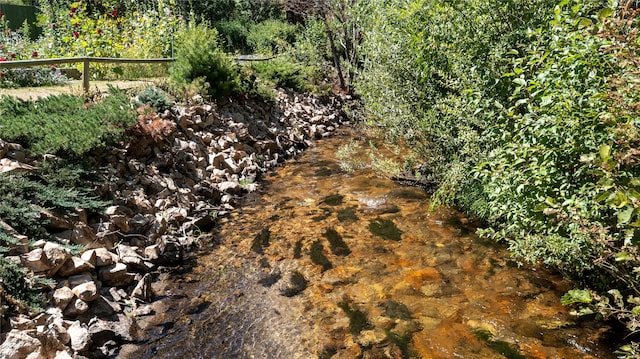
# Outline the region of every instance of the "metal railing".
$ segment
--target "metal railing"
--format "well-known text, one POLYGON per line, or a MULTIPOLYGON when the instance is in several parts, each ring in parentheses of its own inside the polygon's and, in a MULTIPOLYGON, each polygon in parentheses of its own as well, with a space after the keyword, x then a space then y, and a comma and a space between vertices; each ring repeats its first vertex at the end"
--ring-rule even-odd
POLYGON ((84 91, 89 93, 90 87, 90 63, 168 63, 176 60, 173 58, 161 58, 149 59, 127 58, 90 57, 75 57, 73 58, 57 58, 37 59, 27 60, 5 61, 0 62, 0 69, 5 68, 20 68, 69 63, 83 63, 82 82, 84 91))

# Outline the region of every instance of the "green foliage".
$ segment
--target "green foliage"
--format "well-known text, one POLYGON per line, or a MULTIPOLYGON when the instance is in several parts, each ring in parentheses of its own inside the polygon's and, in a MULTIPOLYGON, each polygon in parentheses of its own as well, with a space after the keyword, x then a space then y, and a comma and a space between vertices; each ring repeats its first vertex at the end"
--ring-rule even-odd
POLYGON ((138 103, 142 105, 148 105, 152 108, 160 112, 164 112, 165 110, 170 109, 173 105, 173 101, 170 100, 167 93, 160 89, 154 86, 148 86, 143 91, 138 94, 137 99, 138 103))
POLYGON ((3 76, 0 76, 0 88, 34 87, 39 86, 43 86, 64 85, 68 83, 68 79, 63 75, 49 69, 37 68, 27 68, 25 69, 7 69, 0 72, 3 76))
POLYGON ((578 314, 597 313, 622 320, 633 331, 640 328, 639 305, 640 255, 637 248, 640 238, 640 151, 639 92, 637 25, 636 16, 613 4, 604 10, 600 1, 536 1, 523 0, 505 1, 385 1, 367 0, 356 3, 354 12, 363 26, 363 66, 357 86, 372 121, 383 125, 391 139, 410 144, 423 161, 420 170, 427 180, 439 183, 432 205, 456 204, 484 220, 487 226, 479 234, 507 241, 514 255, 523 262, 543 263, 561 270, 586 289, 570 291, 563 299, 564 304, 582 307, 578 314))
POLYGON ((48 153, 66 153, 75 156, 79 156, 94 148, 109 144, 120 138, 125 128, 135 122, 136 116, 129 99, 124 92, 112 88, 107 96, 97 103, 85 103, 82 98, 67 94, 46 97, 35 101, 27 101, 5 96, 0 99, 0 137, 7 140, 13 140, 21 142, 35 155, 48 153))
POLYGON ((251 26, 247 35, 247 43, 249 47, 254 52, 266 54, 276 54, 286 52, 294 43, 300 27, 278 20, 267 20, 251 26))
POLYGON ((248 33, 247 23, 239 19, 234 19, 230 20, 226 20, 215 23, 215 27, 218 32, 220 40, 226 51, 233 52, 248 53, 248 45, 247 41, 248 33))
POLYGON ((182 34, 177 47, 176 60, 170 71, 172 80, 178 87, 187 86, 194 82, 200 81, 207 86, 207 94, 216 98, 229 95, 239 89, 239 72, 232 59, 219 47, 217 30, 208 28, 205 24, 190 25, 182 34))
POLYGON ((42 165, 38 172, 15 174, 0 174, 0 197, 4 198, 0 205, 0 218, 20 233, 34 240, 50 238, 44 227, 47 223, 40 216, 40 209, 57 209, 70 213, 74 213, 76 208, 81 208, 95 212, 102 212, 108 203, 98 199, 91 195, 90 186, 95 180, 90 177, 88 170, 77 164, 61 161, 42 165))
MULTIPOLYGON (((185 24, 178 15, 178 10, 174 1, 157 0, 138 2, 111 1, 107 2, 85 2, 79 1, 61 2, 40 0, 39 5, 39 23, 43 29, 43 35, 33 46, 39 57, 69 57, 80 56, 150 58, 171 57, 176 35, 185 24)), ((101 78, 108 77, 155 76, 161 73, 165 74, 163 67, 137 64, 133 65, 115 66, 107 64, 92 64, 91 73, 93 77, 101 78)), ((31 51, 22 55, 31 57, 31 51)), ((78 64, 78 69, 82 71, 82 64, 78 64)))
MULTIPOLYGON (((7 309, 16 312, 21 312, 26 311, 33 312, 37 312, 41 311, 45 299, 37 285, 45 283, 40 279, 28 276, 24 268, 19 268, 15 263, 0 256, 0 304, 7 305, 7 309)), ((3 312, 3 308, 0 308, 0 312, 3 312)))

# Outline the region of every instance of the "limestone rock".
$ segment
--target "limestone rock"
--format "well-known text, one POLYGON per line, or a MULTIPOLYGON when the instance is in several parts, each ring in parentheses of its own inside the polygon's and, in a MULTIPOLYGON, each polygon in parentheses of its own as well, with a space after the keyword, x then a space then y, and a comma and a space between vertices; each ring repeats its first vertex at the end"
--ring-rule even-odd
POLYGON ((90 274, 81 274, 77 275, 74 275, 67 278, 68 285, 72 288, 78 285, 85 283, 94 281, 94 277, 90 274))
POLYGON ((73 300, 74 294, 70 288, 66 287, 62 287, 55 290, 53 294, 53 303, 61 310, 65 310, 68 304, 73 300))
POLYGON ((95 267, 97 262, 97 257, 96 253, 94 249, 93 249, 86 251, 81 254, 80 258, 87 263, 92 266, 95 267))
POLYGON ((123 263, 117 263, 101 268, 99 271, 99 279, 108 285, 113 286, 125 286, 131 284, 135 276, 127 272, 127 266, 123 263))
POLYGON ((88 330, 92 343, 92 347, 100 346, 109 341, 124 342, 129 342, 134 339, 133 332, 133 320, 125 315, 123 314, 118 314, 116 320, 110 321, 97 318, 91 319, 88 325, 88 330))
POLYGON ((49 276, 53 276, 64 264, 70 257, 71 259, 71 254, 68 249, 65 248, 58 244, 51 242, 47 242, 44 247, 43 251, 49 265, 48 274, 49 276))
POLYGON ((79 315, 83 314, 89 310, 89 306, 88 303, 80 299, 76 299, 71 301, 65 309, 64 311, 64 315, 66 316, 75 317, 79 315))
POLYGON ((151 284, 152 284, 152 279, 151 274, 147 273, 143 277, 138 283, 135 287, 131 293, 131 297, 134 297, 148 303, 152 301, 154 297, 154 295, 151 284))
POLYGON ((98 267, 102 267, 111 265, 116 262, 118 261, 118 256, 116 254, 111 252, 104 248, 96 248, 95 251, 96 258, 96 262, 95 266, 98 267))
POLYGON ((50 269, 51 267, 47 260, 47 259, 42 248, 36 248, 25 255, 23 262, 24 266, 35 273, 44 272, 50 269))
POLYGON ((98 290, 94 281, 83 283, 72 288, 73 294, 78 298, 86 302, 90 302, 96 300, 98 297, 98 290))
POLYGON ((77 352, 83 352, 87 351, 90 347, 91 342, 87 325, 82 323, 79 321, 74 321, 72 325, 66 330, 70 337, 71 348, 77 352))
POLYGON ((42 347, 40 341, 30 336, 25 332, 19 330, 13 329, 8 334, 4 341, 0 346, 0 358, 9 359, 21 359, 26 358, 33 353, 39 353, 42 347))
MULTIPOLYGON (((90 272, 94 270, 94 265, 93 265, 79 257, 73 256, 67 260, 57 273, 62 277, 66 277, 83 273, 90 272)), ((94 262, 95 264, 95 257, 94 262)))

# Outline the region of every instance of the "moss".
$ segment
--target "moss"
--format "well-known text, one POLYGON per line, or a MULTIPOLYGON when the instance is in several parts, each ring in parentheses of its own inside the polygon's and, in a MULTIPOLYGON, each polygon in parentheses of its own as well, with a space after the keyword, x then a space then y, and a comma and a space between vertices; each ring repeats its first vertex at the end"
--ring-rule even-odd
POLYGON ((384 316, 395 319, 408 320, 412 319, 411 313, 406 305, 392 300, 388 300, 378 305, 384 309, 384 316))
POLYGON ((492 350, 497 353, 502 355, 508 359, 526 359, 516 348, 512 347, 509 343, 502 341, 496 340, 492 340, 493 335, 490 331, 483 329, 474 329, 474 335, 479 339, 487 343, 492 350))
POLYGON ((323 235, 329 242, 330 248, 333 254, 341 256, 345 256, 350 254, 351 252, 347 245, 344 241, 341 235, 335 230, 331 228, 327 228, 323 235))
POLYGON ((337 216, 338 220, 342 222, 354 222, 358 220, 359 219, 355 212, 356 208, 354 207, 347 207, 349 208, 345 208, 338 211, 337 216))
POLYGON ((252 242, 251 250, 257 253, 262 254, 264 254, 263 249, 269 246, 270 242, 270 238, 271 234, 269 229, 267 228, 263 228, 260 233, 257 234, 254 238, 252 242))
POLYGON ((367 318, 365 313, 355 307, 352 307, 349 303, 345 302, 339 302, 337 305, 343 310, 349 319, 349 325, 350 331, 353 335, 357 335, 363 330, 373 329, 373 327, 367 318))
POLYGON ((394 344, 399 348, 402 353, 402 358, 414 358, 418 357, 418 353, 415 353, 409 349, 409 344, 411 341, 411 335, 405 335, 401 336, 391 331, 386 331, 387 336, 386 340, 394 344))
POLYGON ((323 250, 323 246, 320 240, 317 240, 311 245, 310 250, 310 255, 311 261, 315 264, 322 266, 322 272, 332 268, 332 265, 328 258, 324 255, 323 250))
POLYGON ((315 176, 326 177, 331 176, 333 172, 332 171, 330 168, 325 168, 322 168, 315 171, 315 176))
POLYGON ((400 241, 401 239, 402 231, 397 227, 393 221, 389 219, 384 219, 379 217, 372 221, 371 220, 368 227, 369 231, 373 234, 381 237, 388 240, 400 241))
POLYGON ((330 206, 337 206, 342 204, 343 202, 344 196, 339 194, 334 194, 328 196, 324 198, 321 202, 330 206))

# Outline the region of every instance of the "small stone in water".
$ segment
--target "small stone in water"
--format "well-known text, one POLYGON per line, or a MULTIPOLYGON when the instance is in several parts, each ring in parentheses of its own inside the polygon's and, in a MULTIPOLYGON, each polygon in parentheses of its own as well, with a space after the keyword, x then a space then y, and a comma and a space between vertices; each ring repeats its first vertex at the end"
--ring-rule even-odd
POLYGON ((289 280, 286 286, 281 289, 281 294, 287 297, 292 297, 300 293, 306 289, 308 285, 308 282, 304 276, 304 275, 297 271, 293 271, 290 276, 289 280))
POLYGON ((406 305, 392 300, 388 300, 378 305, 384 309, 384 316, 395 319, 410 320, 412 319, 411 313, 406 305))

